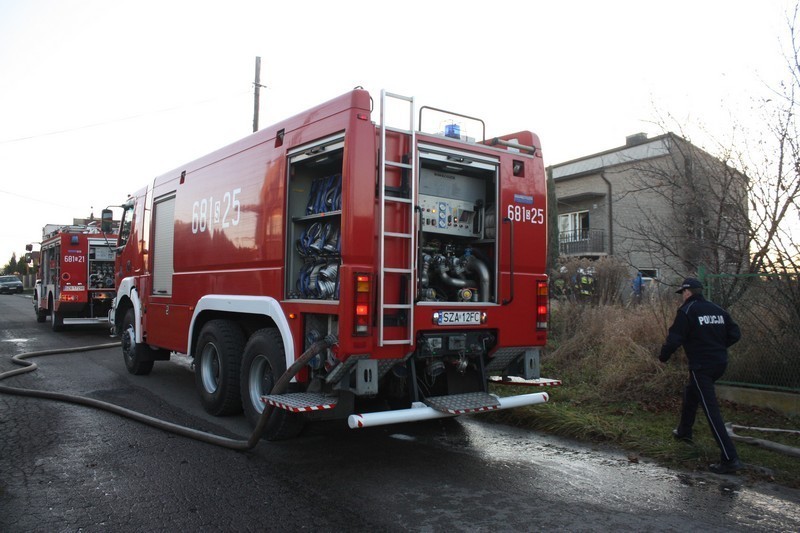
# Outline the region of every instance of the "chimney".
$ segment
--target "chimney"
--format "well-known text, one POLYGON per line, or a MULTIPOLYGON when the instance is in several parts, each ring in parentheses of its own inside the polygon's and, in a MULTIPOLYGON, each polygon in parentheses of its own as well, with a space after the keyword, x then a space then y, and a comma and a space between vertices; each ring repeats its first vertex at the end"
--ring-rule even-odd
POLYGON ((641 132, 627 136, 625 144, 627 146, 634 146, 643 143, 647 141, 647 133, 641 132))

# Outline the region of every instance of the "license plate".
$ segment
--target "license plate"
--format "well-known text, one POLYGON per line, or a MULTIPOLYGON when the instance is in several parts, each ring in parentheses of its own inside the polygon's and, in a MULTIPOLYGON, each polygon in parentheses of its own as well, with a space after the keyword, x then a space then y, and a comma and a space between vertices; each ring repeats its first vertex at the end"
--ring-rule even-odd
POLYGON ((480 325, 481 313, 480 311, 438 311, 438 325, 446 326, 453 325, 480 325))
POLYGON ((82 286, 64 286, 62 291, 74 291, 72 292, 79 291, 84 291, 86 287, 82 286))

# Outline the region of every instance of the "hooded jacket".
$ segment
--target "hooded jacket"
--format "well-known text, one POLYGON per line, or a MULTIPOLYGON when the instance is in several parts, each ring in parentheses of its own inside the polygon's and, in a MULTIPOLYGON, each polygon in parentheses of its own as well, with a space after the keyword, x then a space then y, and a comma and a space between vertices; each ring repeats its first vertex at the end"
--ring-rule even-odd
POLYGON ((727 364, 728 359, 727 348, 736 343, 742 336, 739 327, 725 310, 698 294, 688 298, 678 310, 659 357, 662 362, 666 362, 679 346, 683 346, 689 362, 689 369, 696 370, 727 364))

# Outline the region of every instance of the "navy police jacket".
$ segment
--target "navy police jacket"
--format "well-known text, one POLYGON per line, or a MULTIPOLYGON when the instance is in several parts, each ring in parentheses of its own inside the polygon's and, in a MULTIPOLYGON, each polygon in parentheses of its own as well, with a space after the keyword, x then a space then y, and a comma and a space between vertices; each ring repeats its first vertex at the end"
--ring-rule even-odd
POLYGON ((727 364, 727 349, 742 337, 739 327, 725 310, 700 295, 693 295, 687 299, 679 309, 661 351, 659 358, 662 362, 666 362, 679 346, 683 346, 688 359, 690 369, 695 370, 727 364))

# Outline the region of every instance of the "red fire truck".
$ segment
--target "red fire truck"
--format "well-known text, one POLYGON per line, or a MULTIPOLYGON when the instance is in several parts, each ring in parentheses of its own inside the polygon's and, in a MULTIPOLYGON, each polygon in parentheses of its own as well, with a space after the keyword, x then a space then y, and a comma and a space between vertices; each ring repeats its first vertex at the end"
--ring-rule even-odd
POLYGON ((116 268, 117 297, 111 319, 121 335, 125 363, 132 374, 149 374, 155 361, 168 359, 173 352, 192 357, 200 400, 209 414, 224 415, 243 410, 254 425, 267 404, 275 406, 265 437, 274 439, 295 435, 306 419, 347 418, 350 428, 435 418, 545 402, 546 392, 504 397, 490 393, 489 382, 542 386, 560 383, 539 377, 539 357, 547 337, 548 301, 546 269, 547 231, 546 182, 538 136, 527 131, 476 141, 461 132, 468 124, 483 133, 483 121, 429 107, 419 107, 419 123, 442 123, 441 132, 425 133, 418 127, 415 99, 382 91, 379 121, 373 121, 373 101, 368 92, 359 88, 156 178, 128 200, 124 207, 116 268), (269 395, 274 384, 308 347, 323 337, 334 340, 295 375, 288 393, 269 395), (399 106, 403 125, 387 125, 387 115, 399 106))
POLYGON ((108 324, 109 311, 112 307, 115 295, 114 280, 114 249, 119 236, 109 227, 103 227, 91 223, 87 224, 59 225, 49 224, 44 227, 38 276, 34 290, 33 303, 37 321, 44 322, 50 315, 53 330, 58 331, 69 324, 108 324))

